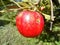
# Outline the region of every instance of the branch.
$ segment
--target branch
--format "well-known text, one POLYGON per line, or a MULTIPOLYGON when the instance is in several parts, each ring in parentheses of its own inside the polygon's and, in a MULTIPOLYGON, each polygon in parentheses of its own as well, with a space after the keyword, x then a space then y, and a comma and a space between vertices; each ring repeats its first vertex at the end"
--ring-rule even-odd
POLYGON ((4 4, 3 0, 1 0, 2 5, 7 9, 6 5, 4 4))
POLYGON ((51 20, 54 21, 54 17, 53 10, 53 4, 52 0, 50 0, 51 4, 51 20))
POLYGON ((13 20, 5 18, 0 18, 0 20, 6 20, 4 21, 14 22, 15 24, 16 20, 15 19, 13 20))
POLYGON ((51 20, 50 25, 50 30, 52 30, 53 23, 54 19, 53 12, 53 4, 52 0, 50 0, 51 6, 51 18, 50 16, 51 20))
POLYGON ((18 6, 20 9, 21 7, 18 3, 13 0, 9 0, 18 6))

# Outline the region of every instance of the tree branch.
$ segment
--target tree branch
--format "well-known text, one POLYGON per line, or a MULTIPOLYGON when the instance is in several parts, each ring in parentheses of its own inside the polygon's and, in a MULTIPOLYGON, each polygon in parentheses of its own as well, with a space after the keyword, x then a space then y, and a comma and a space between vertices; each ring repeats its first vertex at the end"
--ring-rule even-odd
POLYGON ((20 8, 22 8, 18 3, 13 0, 10 1, 12 2, 18 6, 20 8))
POLYGON ((53 4, 52 0, 50 0, 51 6, 51 18, 50 16, 51 20, 50 25, 50 30, 52 30, 53 23, 54 19, 53 12, 53 4))

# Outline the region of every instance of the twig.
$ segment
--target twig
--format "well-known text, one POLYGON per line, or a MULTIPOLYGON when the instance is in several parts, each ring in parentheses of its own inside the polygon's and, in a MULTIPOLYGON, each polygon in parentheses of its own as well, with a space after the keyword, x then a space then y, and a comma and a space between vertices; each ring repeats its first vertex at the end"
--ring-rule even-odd
POLYGON ((19 8, 22 8, 18 3, 13 0, 11 1, 16 4, 19 8))
POLYGON ((33 0, 35 3, 32 2, 32 0, 30 0, 30 3, 33 3, 34 5, 38 5, 40 1, 41 0, 33 0))
POLYGON ((3 0, 1 0, 2 5, 6 8, 4 9, 7 9, 6 5, 4 4, 3 0))
POLYGON ((37 0, 35 4, 38 5, 40 1, 41 0, 37 0))
POLYGON ((51 18, 50 16, 51 20, 50 25, 50 30, 52 30, 53 23, 54 19, 53 12, 53 4, 52 0, 50 0, 51 6, 51 18))
POLYGON ((4 21, 14 22, 15 24, 16 20, 15 19, 13 20, 5 18, 0 18, 0 20, 6 20, 4 21))
MULTIPOLYGON (((1 0, 2 5, 6 8, 5 9, 6 14, 8 14, 7 8, 4 2, 2 1, 4 0, 1 0)), ((2 10, 2 12, 3 12, 3 11, 2 10)))
POLYGON ((15 9, 11 9, 5 10, 1 10, 0 13, 3 13, 7 11, 9 12, 13 11, 17 11, 21 9, 19 8, 15 9))

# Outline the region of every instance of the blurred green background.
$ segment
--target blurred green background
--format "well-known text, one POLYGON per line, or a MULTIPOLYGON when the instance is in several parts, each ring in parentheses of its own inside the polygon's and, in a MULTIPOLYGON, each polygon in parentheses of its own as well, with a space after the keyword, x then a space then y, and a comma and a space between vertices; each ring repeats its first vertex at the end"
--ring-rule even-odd
MULTIPOLYGON (((53 24, 53 30, 51 31, 49 30, 49 27, 50 27, 50 20, 48 20, 48 18, 47 19, 45 19, 45 27, 44 27, 44 30, 41 35, 38 36, 38 37, 35 37, 35 38, 27 38, 23 36, 18 31, 16 27, 16 24, 15 24, 15 18, 16 18, 16 15, 18 13, 18 11, 21 11, 25 9, 33 10, 35 5, 34 4, 36 2, 36 0, 33 0, 32 2, 31 0, 19 0, 19 1, 18 0, 14 0, 14 1, 13 0, 0 0, 0 45, 60 45, 60 6, 57 7, 57 6, 54 4, 54 16, 55 16, 55 20, 53 24), (23 9, 21 9, 17 11, 18 7, 16 3, 18 3, 23 9), (32 9, 27 7, 32 7, 32 9), (31 3, 34 3, 31 5, 31 3), (16 1, 16 3, 14 1, 16 1), (31 1, 30 3, 29 1, 31 1), (19 2, 19 1, 21 1, 19 2), (9 10, 9 9, 11 9, 9 10), (33 7, 32 6, 33 6, 33 7), (12 11, 13 10, 13 11, 12 11)), ((37 7, 39 11, 49 16, 52 14, 50 13, 51 12, 51 8, 50 8, 50 1, 49 0, 41 0, 37 6, 37 7), (43 11, 39 10, 41 6, 45 6, 45 9, 43 11)), ((37 1, 38 1, 38 0, 37 1)))

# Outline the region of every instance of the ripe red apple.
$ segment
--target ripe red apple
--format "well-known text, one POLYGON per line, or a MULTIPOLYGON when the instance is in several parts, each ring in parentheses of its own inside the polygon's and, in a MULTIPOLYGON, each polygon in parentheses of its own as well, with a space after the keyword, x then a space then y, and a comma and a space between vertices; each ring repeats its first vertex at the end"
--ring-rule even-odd
POLYGON ((16 25, 19 32, 21 34, 26 37, 35 37, 39 35, 40 35, 43 30, 44 24, 44 19, 42 15, 42 14, 39 13, 35 11, 24 10, 24 11, 18 13, 16 17, 16 25))

